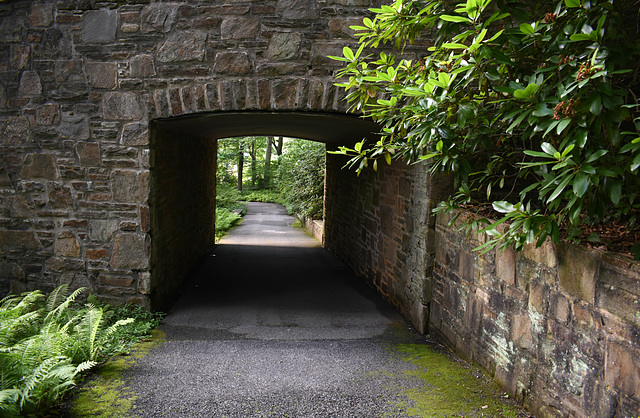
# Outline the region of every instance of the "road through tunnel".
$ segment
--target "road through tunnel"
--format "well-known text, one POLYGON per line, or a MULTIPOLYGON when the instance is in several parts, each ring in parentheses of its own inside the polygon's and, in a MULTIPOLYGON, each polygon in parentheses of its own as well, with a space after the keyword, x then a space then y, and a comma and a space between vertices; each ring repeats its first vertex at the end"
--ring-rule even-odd
POLYGON ((374 139, 379 128, 375 123, 344 114, 305 112, 218 112, 153 120, 150 124, 150 196, 149 200, 151 229, 151 305, 157 309, 166 308, 174 299, 179 286, 214 244, 215 236, 215 212, 217 139, 245 135, 275 135, 307 139, 326 143, 335 146, 352 143, 364 138, 374 139))

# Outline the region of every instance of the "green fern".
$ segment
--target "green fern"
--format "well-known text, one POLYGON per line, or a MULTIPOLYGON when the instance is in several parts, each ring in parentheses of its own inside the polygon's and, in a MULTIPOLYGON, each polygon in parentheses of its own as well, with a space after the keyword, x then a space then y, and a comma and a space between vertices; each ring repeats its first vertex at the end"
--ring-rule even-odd
MULTIPOLYGON (((22 416, 41 412, 54 403, 75 384, 76 377, 96 366, 98 362, 113 354, 124 351, 126 347, 120 340, 124 334, 129 343, 135 339, 126 333, 146 332, 148 328, 141 327, 128 329, 128 325, 134 322, 132 318, 116 320, 114 312, 111 308, 98 307, 92 304, 80 305, 75 301, 85 289, 78 289, 69 294, 68 285, 63 285, 52 291, 47 298, 39 290, 18 296, 10 296, 0 300, 0 417, 22 416)), ((151 321, 147 320, 147 326, 151 326, 151 321)))

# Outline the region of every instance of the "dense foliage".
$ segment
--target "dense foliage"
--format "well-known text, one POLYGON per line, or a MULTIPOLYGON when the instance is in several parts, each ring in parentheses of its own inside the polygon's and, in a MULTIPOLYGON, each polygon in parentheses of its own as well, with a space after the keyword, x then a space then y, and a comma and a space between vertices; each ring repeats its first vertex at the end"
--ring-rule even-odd
POLYGON ((614 223, 625 225, 625 233, 638 233, 640 145, 640 119, 637 106, 639 53, 638 4, 631 0, 569 0, 542 2, 507 0, 468 0, 460 4, 446 0, 395 0, 391 5, 372 10, 376 16, 356 27, 361 45, 357 52, 345 47, 342 57, 332 57, 346 63, 340 75, 352 106, 385 126, 378 143, 359 143, 353 148, 342 147, 340 152, 352 156, 351 164, 359 171, 380 159, 402 158, 408 161, 427 160, 431 173, 448 173, 454 178, 454 193, 438 210, 449 210, 462 207, 501 213, 501 218, 483 229, 494 237, 483 248, 512 245, 518 250, 528 243, 542 244, 548 236, 556 243, 561 239, 600 241, 599 226, 614 223), (396 52, 368 54, 369 48, 378 49, 387 43, 395 43, 396 52), (428 48, 409 47, 409 43, 429 44, 428 48), (412 50, 418 55, 407 58, 412 50))
POLYGON ((79 289, 68 295, 68 286, 62 285, 46 297, 38 290, 19 296, 10 296, 0 301, 0 416, 23 416, 43 411, 56 402, 73 386, 78 376, 112 355, 126 351, 128 347, 158 325, 161 316, 146 311, 139 307, 126 306, 117 308, 91 303, 80 305, 74 301, 84 290, 79 289))
POLYGON ((324 172, 325 144, 304 140, 291 140, 285 143, 285 151, 280 161, 278 171, 278 186, 283 196, 290 206, 292 211, 305 217, 313 219, 322 219, 323 215, 324 183, 324 172))

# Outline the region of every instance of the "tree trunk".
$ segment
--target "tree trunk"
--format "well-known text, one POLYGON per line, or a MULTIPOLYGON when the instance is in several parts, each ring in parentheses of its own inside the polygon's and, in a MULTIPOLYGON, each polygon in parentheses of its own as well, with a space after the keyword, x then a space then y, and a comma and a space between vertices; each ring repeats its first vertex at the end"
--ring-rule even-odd
POLYGON ((255 186, 256 182, 256 141, 254 137, 251 144, 251 150, 250 154, 251 158, 251 174, 252 186, 256 187, 255 186))
POLYGON ((244 158, 244 154, 243 145, 241 144, 239 148, 238 160, 237 169, 237 180, 238 178, 237 189, 238 191, 242 192, 243 186, 243 180, 244 158))
POLYGON ((277 156, 281 156, 283 152, 283 137, 281 136, 279 136, 276 145, 276 150, 277 156))
POLYGON ((271 158, 271 149, 273 142, 273 137, 269 136, 268 138, 267 136, 267 141, 265 159, 265 167, 264 172, 265 186, 268 188, 270 185, 271 171, 270 173, 271 167, 270 168, 271 158))

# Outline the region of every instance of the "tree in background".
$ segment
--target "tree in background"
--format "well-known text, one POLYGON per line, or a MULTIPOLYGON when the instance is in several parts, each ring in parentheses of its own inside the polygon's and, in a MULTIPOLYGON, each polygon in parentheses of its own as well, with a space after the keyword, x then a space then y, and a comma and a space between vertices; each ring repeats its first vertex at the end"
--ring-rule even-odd
POLYGON ((640 49, 637 1, 571 0, 540 2, 512 0, 469 0, 457 4, 448 0, 398 0, 374 10, 374 19, 364 18, 362 26, 355 26, 361 47, 356 51, 344 47, 343 57, 331 57, 346 63, 340 75, 352 106, 383 125, 383 134, 377 143, 360 142, 353 148, 342 147, 339 152, 352 157, 351 164, 359 171, 383 158, 389 164, 392 158, 427 162, 431 174, 445 173, 454 177, 454 194, 436 210, 469 209, 501 218, 493 223, 481 217, 470 217, 467 226, 487 225, 482 229, 493 238, 478 249, 511 246, 520 249, 532 242, 539 246, 549 237, 556 243, 561 240, 603 242, 611 247, 626 243, 638 257, 640 168, 640 120, 637 96, 640 91, 640 49), (410 60, 402 50, 415 41, 431 43, 410 60), (392 42, 399 51, 370 55, 364 51, 392 42), (618 226, 611 235, 606 230, 618 226))
POLYGON ((291 207, 292 211, 309 218, 316 219, 322 219, 323 215, 324 185, 325 144, 306 140, 287 140, 280 161, 277 174, 278 188, 291 207))

